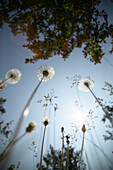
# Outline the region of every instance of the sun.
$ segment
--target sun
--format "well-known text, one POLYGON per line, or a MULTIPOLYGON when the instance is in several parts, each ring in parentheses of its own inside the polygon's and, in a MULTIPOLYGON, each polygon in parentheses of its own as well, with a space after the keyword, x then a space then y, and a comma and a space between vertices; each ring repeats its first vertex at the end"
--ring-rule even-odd
POLYGON ((82 122, 82 125, 85 121, 85 115, 83 111, 82 110, 77 108, 78 109, 72 108, 72 112, 70 114, 70 118, 74 119, 73 120, 73 121, 77 121, 78 122, 81 124, 82 122))

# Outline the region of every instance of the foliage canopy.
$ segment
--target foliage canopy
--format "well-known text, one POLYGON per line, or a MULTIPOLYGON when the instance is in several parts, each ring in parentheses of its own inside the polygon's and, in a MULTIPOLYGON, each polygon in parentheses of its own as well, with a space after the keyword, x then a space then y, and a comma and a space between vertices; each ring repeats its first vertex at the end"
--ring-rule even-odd
MULTIPOLYGON (((21 33, 26 36, 27 43, 22 46, 26 47, 33 52, 34 55, 32 59, 26 59, 26 63, 30 62, 34 62, 40 59, 46 60, 55 55, 61 55, 64 59, 68 58, 70 54, 74 48, 80 48, 84 45, 83 51, 84 57, 89 59, 96 64, 101 62, 101 59, 104 54, 100 43, 106 43, 106 37, 110 37, 113 38, 113 25, 108 23, 108 15, 105 10, 99 11, 98 6, 100 4, 100 0, 48 0, 50 1, 42 0, 5 0, 0 3, 0 16, 1 20, 0 23, 0 27, 3 28, 4 22, 8 24, 11 30, 14 35, 21 33)), ((113 53, 113 47, 110 52, 113 53)), ((113 44, 113 40, 111 43, 113 44)))

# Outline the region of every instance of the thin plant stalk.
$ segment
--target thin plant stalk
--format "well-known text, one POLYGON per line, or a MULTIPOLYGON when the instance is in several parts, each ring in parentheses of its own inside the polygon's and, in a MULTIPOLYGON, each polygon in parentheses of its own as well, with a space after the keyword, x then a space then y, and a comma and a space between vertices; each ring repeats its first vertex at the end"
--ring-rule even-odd
POLYGON ((24 115, 25 111, 28 109, 33 98, 38 89, 41 84, 44 77, 43 77, 38 84, 30 97, 24 109, 22 114, 24 115))
POLYGON ((32 100, 40 85, 43 79, 42 77, 42 79, 38 84, 30 97, 23 111, 17 126, 14 134, 13 141, 15 139, 18 134, 19 131, 24 118, 29 114, 29 107, 32 100))
POLYGON ((45 125, 44 131, 42 143, 41 151, 40 164, 40 170, 42 170, 42 162, 43 152, 44 142, 46 129, 46 127, 45 125))
POLYGON ((83 138, 82 142, 81 153, 80 160, 81 162, 83 151, 84 145, 84 141, 85 133, 83 131, 83 138))
POLYGON ((69 142, 69 137, 70 136, 66 135, 66 140, 67 146, 66 159, 67 157, 66 162, 65 170, 68 170, 69 168, 69 146, 70 140, 69 142))
POLYGON ((13 140, 14 142, 19 132, 24 119, 28 114, 29 112, 29 107, 31 102, 33 98, 41 83, 44 77, 43 77, 38 84, 30 97, 23 111, 18 123, 15 130, 12 141, 10 145, 10 150, 13 145, 13 140))
POLYGON ((66 170, 70 169, 68 168, 69 164, 69 144, 67 144, 67 155, 66 153, 67 157, 66 166, 66 170))
POLYGON ((24 133, 12 143, 14 145, 23 138, 26 134, 26 132, 24 133))
POLYGON ((62 148, 61 159, 60 170, 62 170, 63 158, 64 145, 64 131, 62 129, 62 148))
POLYGON ((19 138, 16 139, 14 142, 13 141, 10 141, 9 144, 5 148, 1 155, 0 155, 0 160, 3 160, 9 154, 10 150, 6 153, 7 150, 11 144, 14 145, 26 135, 26 132, 21 135, 19 138), (6 154, 5 154, 6 153, 6 154))
POLYGON ((91 170, 90 165, 87 154, 86 150, 85 149, 85 153, 88 166, 88 170, 91 170))
POLYGON ((112 119, 109 115, 105 110, 101 103, 100 103, 98 99, 90 88, 88 87, 89 90, 96 100, 104 112, 106 116, 109 120, 112 125, 113 128, 113 124, 112 119))
POLYGON ((35 154, 33 150, 33 152, 33 170, 34 170, 34 160, 35 154))
POLYGON ((4 84, 8 82, 8 80, 12 77, 10 77, 4 80, 0 83, 0 87, 2 87, 4 84))
MULTIPOLYGON (((54 140, 53 138, 54 144, 54 150, 56 147, 55 143, 56 135, 55 137, 56 127, 56 111, 54 109, 54 129, 53 133, 55 134, 53 134, 54 140)), ((53 167, 55 170, 55 153, 54 156, 53 163, 53 167)))
POLYGON ((53 133, 54 139, 54 149, 56 146, 56 142, 55 144, 56 139, 55 141, 56 137, 56 111, 54 111, 54 135, 53 133))
POLYGON ((103 155, 111 164, 112 166, 112 162, 104 151, 96 144, 92 141, 86 138, 83 138, 93 144, 96 148, 100 150, 103 155))
POLYGON ((3 160, 5 156, 4 155, 7 150, 9 147, 12 141, 10 141, 9 144, 8 144, 0 155, 0 161, 2 161, 3 160))
POLYGON ((80 164, 81 166, 81 161, 83 153, 84 143, 85 132, 83 132, 83 136, 82 143, 81 151, 80 160, 80 164))

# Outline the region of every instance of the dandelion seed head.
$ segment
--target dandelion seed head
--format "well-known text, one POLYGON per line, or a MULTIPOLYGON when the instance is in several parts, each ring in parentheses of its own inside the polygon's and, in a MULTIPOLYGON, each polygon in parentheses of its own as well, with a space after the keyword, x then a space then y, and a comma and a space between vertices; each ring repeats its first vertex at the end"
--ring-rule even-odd
POLYGON ((50 122, 50 119, 48 117, 44 117, 42 120, 43 124, 46 126, 48 126, 50 122))
POLYGON ((14 69, 10 69, 10 70, 8 70, 8 72, 6 72, 5 77, 6 79, 9 79, 8 81, 9 84, 15 84, 19 82, 19 80, 20 80, 22 75, 21 72, 17 69, 14 68, 14 69), (9 78, 10 78, 10 79, 9 78))
POLYGON ((40 67, 38 71, 38 76, 39 80, 46 81, 44 82, 51 80, 55 73, 54 69, 50 66, 44 65, 40 67))
POLYGON ((78 86, 81 91, 88 92, 90 90, 88 89, 94 86, 94 84, 93 80, 92 80, 88 78, 83 78, 79 80, 78 85, 78 86))

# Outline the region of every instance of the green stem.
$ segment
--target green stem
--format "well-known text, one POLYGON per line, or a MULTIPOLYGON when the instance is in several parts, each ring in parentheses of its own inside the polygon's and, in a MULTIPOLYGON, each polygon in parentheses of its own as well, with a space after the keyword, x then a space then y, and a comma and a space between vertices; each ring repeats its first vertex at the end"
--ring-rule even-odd
POLYGON ((12 143, 14 145, 26 135, 26 132, 24 133, 12 143))
POLYGON ((7 82, 9 82, 7 81, 11 78, 10 77, 6 79, 0 83, 0 87, 1 87, 7 82))
POLYGON ((44 131, 42 143, 41 151, 40 164, 40 170, 42 170, 42 160, 43 152, 44 142, 46 129, 46 127, 45 125, 44 131))
POLYGON ((104 151, 96 144, 92 141, 86 138, 83 138, 93 144, 97 149, 99 149, 106 159, 112 164, 112 162, 104 151))
POLYGON ((101 103, 100 103, 98 99, 90 88, 88 87, 89 90, 96 100, 104 112, 106 116, 112 125, 113 128, 113 124, 112 119, 108 113, 109 112, 106 112, 104 108, 101 103))
POLYGON ((0 153, 0 161, 2 161, 4 159, 4 155, 6 151, 9 147, 12 141, 10 141, 8 145, 7 145, 2 153, 1 155, 0 153))
POLYGON ((55 144, 56 138, 55 133, 56 135, 55 131, 56 133, 56 111, 54 111, 54 135, 53 133, 54 139, 54 149, 56 146, 56 142, 55 144))
MULTIPOLYGON (((26 115, 25 116, 25 111, 26 113, 27 109, 29 109, 30 104, 33 98, 41 83, 43 79, 43 77, 36 87, 29 99, 23 111, 19 121, 15 130, 13 137, 13 141, 14 141, 18 134, 23 121, 26 115)), ((29 111, 28 110, 28 112, 29 112, 29 111)))
POLYGON ((5 156, 8 156, 15 142, 17 136, 19 132, 24 119, 26 115, 25 116, 25 111, 26 113, 27 109, 29 109, 30 104, 33 98, 41 83, 44 77, 43 77, 38 84, 30 97, 23 111, 18 123, 15 129, 15 131, 13 137, 9 146, 7 147, 9 147, 9 151, 7 155, 5 156))
POLYGON ((62 170, 63 159, 63 155, 64 145, 64 133, 62 131, 62 150, 61 159, 60 170, 62 170))
POLYGON ((85 133, 83 131, 83 137, 81 150, 80 162, 81 164, 82 154, 83 154, 84 142, 85 133))
POLYGON ((68 168, 69 164, 69 144, 67 144, 67 157, 66 166, 66 170, 70 169, 68 168))
POLYGON ((23 134, 17 139, 13 142, 12 139, 7 146, 6 146, 4 150, 0 156, 0 160, 2 160, 9 154, 10 150, 6 153, 7 150, 11 144, 14 145, 26 135, 26 132, 23 134), (7 153, 6 154, 6 155, 3 154, 7 153))

